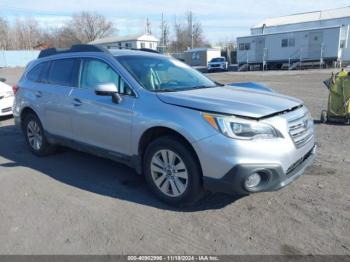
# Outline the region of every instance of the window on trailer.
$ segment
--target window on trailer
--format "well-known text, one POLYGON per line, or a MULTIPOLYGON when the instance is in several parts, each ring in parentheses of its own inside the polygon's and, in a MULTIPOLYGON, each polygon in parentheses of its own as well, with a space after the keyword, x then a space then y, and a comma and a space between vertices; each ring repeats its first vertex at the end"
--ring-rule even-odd
POLYGON ((288 39, 282 39, 282 41, 281 45, 283 48, 288 47, 288 39))

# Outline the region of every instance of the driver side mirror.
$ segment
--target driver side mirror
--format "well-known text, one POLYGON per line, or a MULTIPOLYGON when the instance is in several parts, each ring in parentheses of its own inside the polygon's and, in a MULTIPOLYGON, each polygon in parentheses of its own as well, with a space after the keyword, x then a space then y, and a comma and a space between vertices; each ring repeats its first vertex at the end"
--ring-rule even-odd
POLYGON ((114 103, 118 104, 122 102, 122 98, 119 94, 117 88, 114 83, 105 83, 103 84, 99 84, 95 89, 95 94, 99 96, 111 96, 114 103))
POLYGON ((0 82, 6 82, 6 79, 1 77, 0 78, 0 82))

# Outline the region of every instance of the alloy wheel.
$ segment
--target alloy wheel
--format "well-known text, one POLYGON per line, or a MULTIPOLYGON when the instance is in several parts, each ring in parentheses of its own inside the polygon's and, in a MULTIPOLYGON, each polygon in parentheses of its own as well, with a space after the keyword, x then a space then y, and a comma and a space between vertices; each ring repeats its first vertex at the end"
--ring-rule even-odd
POLYGON ((39 125, 36 121, 32 120, 27 124, 27 135, 30 146, 35 150, 40 150, 42 146, 43 138, 40 126, 39 125))
POLYGON ((154 183, 161 192, 166 195, 172 197, 178 197, 182 195, 186 191, 188 184, 188 172, 185 164, 181 157, 174 152, 170 150, 163 149, 156 152, 153 156, 151 162, 151 172, 152 178, 154 183))

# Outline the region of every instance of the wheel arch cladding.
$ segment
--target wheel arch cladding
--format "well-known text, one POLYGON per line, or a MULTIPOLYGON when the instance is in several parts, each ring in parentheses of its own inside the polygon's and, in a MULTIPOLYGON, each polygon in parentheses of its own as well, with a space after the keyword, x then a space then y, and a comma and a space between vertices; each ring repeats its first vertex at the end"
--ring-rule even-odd
POLYGON ((154 127, 150 128, 143 133, 140 139, 138 149, 138 156, 139 154, 141 165, 143 162, 144 154, 149 144, 158 138, 167 136, 172 137, 187 147, 195 158, 201 174, 201 176, 203 176, 202 169, 198 156, 194 148, 191 144, 183 135, 176 131, 172 129, 167 127, 157 126, 158 127, 154 127))

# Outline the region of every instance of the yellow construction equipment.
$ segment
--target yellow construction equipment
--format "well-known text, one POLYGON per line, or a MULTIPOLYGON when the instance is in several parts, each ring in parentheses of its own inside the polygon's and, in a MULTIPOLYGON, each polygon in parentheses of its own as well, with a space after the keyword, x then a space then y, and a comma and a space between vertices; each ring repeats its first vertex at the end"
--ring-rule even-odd
POLYGON ((350 76, 346 71, 342 69, 337 75, 332 74, 331 79, 324 82, 329 90, 328 106, 327 110, 323 110, 321 114, 321 123, 332 122, 343 123, 350 124, 350 76))

